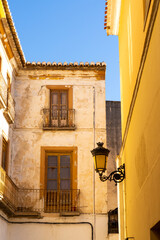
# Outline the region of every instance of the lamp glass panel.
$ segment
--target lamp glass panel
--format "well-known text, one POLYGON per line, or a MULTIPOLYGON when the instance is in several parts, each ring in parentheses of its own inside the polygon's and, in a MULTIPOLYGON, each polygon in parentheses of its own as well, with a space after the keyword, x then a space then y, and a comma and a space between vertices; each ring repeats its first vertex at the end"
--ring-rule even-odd
POLYGON ((98 170, 105 170, 106 168, 107 159, 105 155, 96 155, 96 161, 97 167, 96 165, 97 169, 98 170))
POLYGON ((93 157, 95 169, 96 171, 97 167, 96 158, 94 155, 93 157))

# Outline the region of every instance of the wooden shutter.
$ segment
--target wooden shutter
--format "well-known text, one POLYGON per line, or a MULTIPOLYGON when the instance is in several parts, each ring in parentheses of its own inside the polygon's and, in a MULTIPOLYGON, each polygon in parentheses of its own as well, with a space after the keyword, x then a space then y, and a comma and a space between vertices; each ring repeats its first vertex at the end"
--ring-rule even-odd
POLYGON ((51 119, 50 119, 52 127, 53 126, 58 126, 56 127, 67 126, 68 124, 68 90, 51 90, 51 101, 50 99, 51 108, 50 106, 51 114, 50 112, 51 119))

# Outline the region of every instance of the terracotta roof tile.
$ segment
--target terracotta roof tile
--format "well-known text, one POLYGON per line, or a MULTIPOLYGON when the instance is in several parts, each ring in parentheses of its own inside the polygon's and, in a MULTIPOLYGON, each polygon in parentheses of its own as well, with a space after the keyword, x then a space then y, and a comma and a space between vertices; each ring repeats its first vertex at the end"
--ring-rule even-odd
POLYGON ((74 62, 74 66, 78 66, 78 62, 74 62))
POLYGON ((78 67, 77 68, 85 67, 83 68, 96 67, 105 67, 106 65, 106 63, 104 62, 96 62, 98 63, 90 62, 92 63, 86 62, 80 62, 78 65, 78 62, 73 62, 75 63, 69 62, 71 63, 63 62, 65 63, 60 62, 56 63, 57 62, 50 63, 52 62, 44 62, 40 63, 42 62, 37 62, 37 64, 34 60, 32 63, 28 61, 27 61, 25 65, 25 67, 46 67, 53 68, 51 67, 55 68, 53 67, 60 68, 64 68, 64 69, 69 67, 70 69, 70 67, 74 68, 78 67))
MULTIPOLYGON (((20 59, 18 62, 20 63, 21 61, 22 66, 26 68, 27 67, 37 67, 41 68, 43 67, 47 67, 52 68, 50 67, 57 68, 76 68, 85 67, 83 68, 96 67, 103 67, 107 65, 103 62, 102 63, 98 62, 95 64, 94 62, 88 63, 90 62, 80 62, 78 65, 78 62, 73 62, 75 63, 69 62, 71 63, 63 62, 65 63, 60 62, 56 63, 57 62, 50 63, 52 62, 47 62, 47 64, 44 60, 43 62, 38 61, 37 64, 34 60, 32 63, 28 61, 26 62, 21 46, 16 30, 14 24, 11 14, 8 4, 7 0, 2 0, 3 5, 5 10, 7 22, 12 36, 14 43, 12 47, 12 49, 17 51, 16 55, 15 53, 15 58, 20 59)), ((105 0, 107 1, 109 0, 105 0)))
POLYGON ((52 66, 57 66, 57 64, 58 63, 54 62, 53 61, 52 66))

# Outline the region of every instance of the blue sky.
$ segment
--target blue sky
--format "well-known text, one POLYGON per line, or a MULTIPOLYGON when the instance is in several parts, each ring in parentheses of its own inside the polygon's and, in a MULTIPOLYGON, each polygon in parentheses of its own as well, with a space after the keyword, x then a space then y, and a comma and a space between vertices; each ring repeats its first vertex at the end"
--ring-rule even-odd
POLYGON ((89 62, 93 61, 94 62, 103 61, 107 63, 106 76, 106 99, 109 100, 120 101, 119 61, 118 50, 118 36, 107 36, 106 32, 104 29, 104 20, 105 0, 60 0, 8 0, 9 5, 15 25, 25 56, 27 61, 41 61, 70 62, 89 62))

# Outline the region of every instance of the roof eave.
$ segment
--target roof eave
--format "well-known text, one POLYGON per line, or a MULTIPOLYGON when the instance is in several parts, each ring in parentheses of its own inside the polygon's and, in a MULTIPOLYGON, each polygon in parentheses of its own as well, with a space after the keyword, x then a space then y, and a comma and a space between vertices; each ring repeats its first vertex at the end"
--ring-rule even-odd
POLYGON ((106 16, 105 14, 105 28, 108 36, 109 35, 118 35, 119 31, 119 22, 120 16, 121 4, 121 0, 106 0, 107 4, 107 8, 105 12, 106 16))
POLYGON ((25 59, 23 51, 17 34, 14 24, 11 14, 8 4, 7 0, 2 0, 2 1, 6 16, 6 18, 2 18, 4 28, 8 37, 8 39, 10 43, 11 48, 16 61, 19 66, 20 67, 25 66, 25 59), (10 35, 9 33, 10 31, 10 35))

